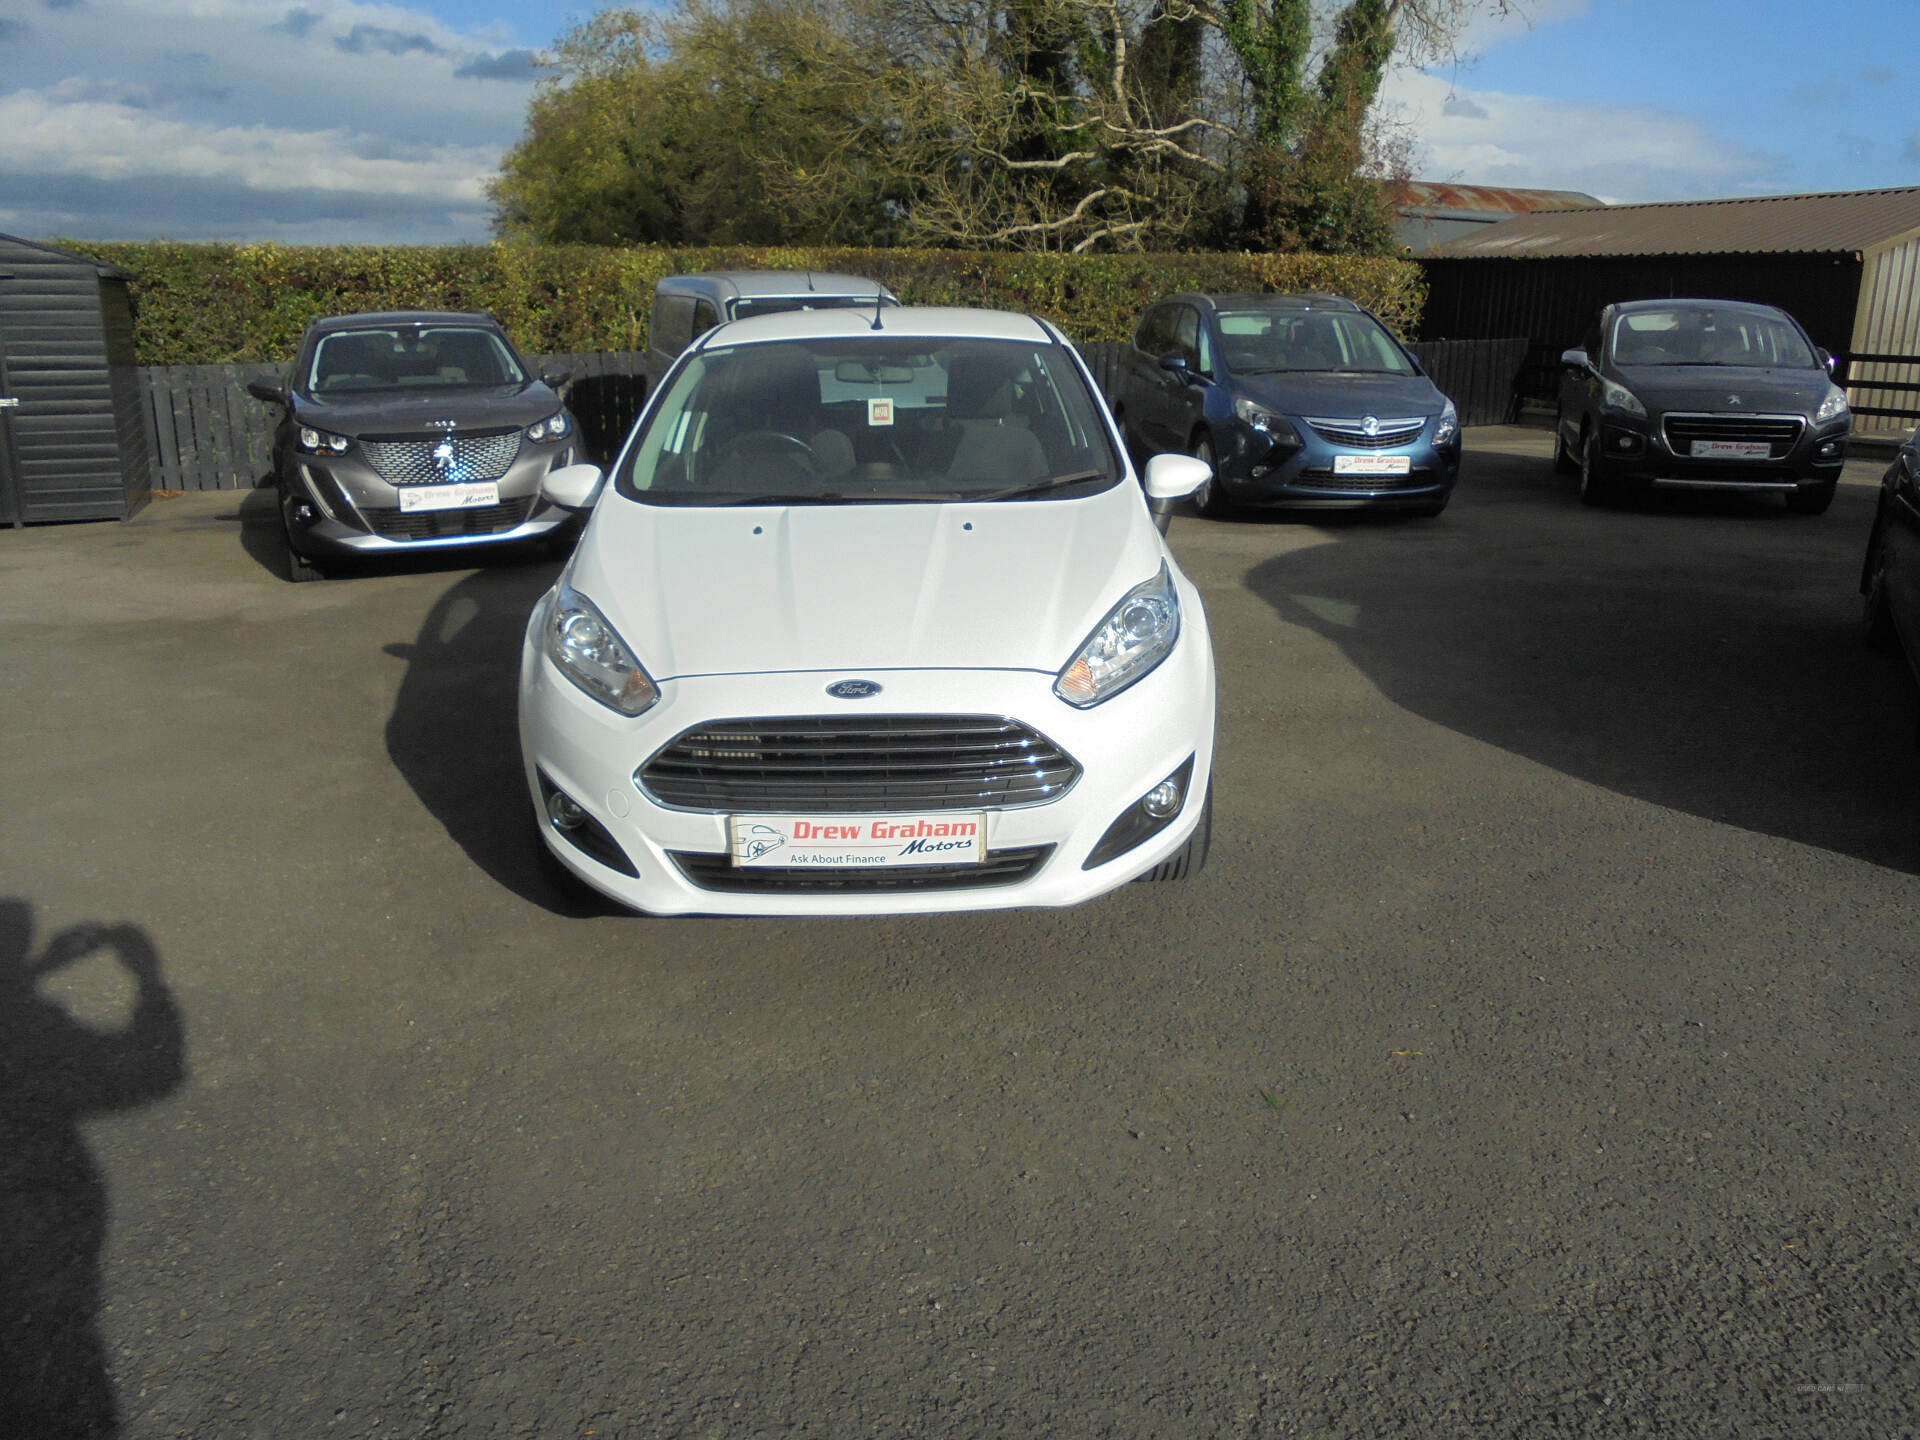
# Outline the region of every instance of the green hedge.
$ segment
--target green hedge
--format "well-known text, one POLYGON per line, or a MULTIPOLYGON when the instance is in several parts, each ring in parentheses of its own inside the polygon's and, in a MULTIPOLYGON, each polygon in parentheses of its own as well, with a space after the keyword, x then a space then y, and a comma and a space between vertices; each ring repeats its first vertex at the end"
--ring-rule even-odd
POLYGON ((1416 331, 1426 291, 1419 265, 1396 259, 1306 254, 1198 253, 1082 256, 917 250, 704 248, 696 249, 488 246, 429 248, 66 242, 63 246, 110 262, 134 278, 139 361, 144 364, 275 362, 289 359, 306 324, 318 316, 367 310, 421 308, 490 311, 529 353, 643 349, 653 286, 666 274, 726 268, 817 269, 867 274, 886 282, 906 303, 983 306, 1041 312, 1081 343, 1125 339, 1145 302, 1169 292, 1321 292, 1347 295, 1369 306, 1403 336, 1416 331))

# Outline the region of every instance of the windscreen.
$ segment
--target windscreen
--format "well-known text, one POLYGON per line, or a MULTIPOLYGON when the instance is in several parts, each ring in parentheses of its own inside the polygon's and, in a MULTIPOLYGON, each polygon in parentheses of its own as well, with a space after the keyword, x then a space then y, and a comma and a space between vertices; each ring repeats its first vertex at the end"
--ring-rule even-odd
POLYGON ((1057 498, 1089 493, 1115 483, 1124 472, 1110 442, 1101 412, 1067 350, 1057 345, 996 340, 907 338, 877 335, 725 346, 688 356, 655 406, 616 478, 621 493, 647 503, 682 505, 862 503, 1057 498))
POLYGON ((1786 318, 1748 310, 1697 306, 1632 311, 1618 316, 1613 327, 1613 361, 1620 365, 1719 365, 1741 367, 1813 367, 1817 362, 1801 331, 1786 318))
POLYGON ((523 384, 528 378, 496 331, 474 326, 400 326, 336 331, 324 336, 315 349, 306 381, 310 393, 327 396, 388 390, 453 387, 492 387, 523 384))
POLYGON ((1248 309, 1217 311, 1224 363, 1232 373, 1251 374, 1297 371, 1410 375, 1416 371, 1386 331, 1371 316, 1349 311, 1248 309))

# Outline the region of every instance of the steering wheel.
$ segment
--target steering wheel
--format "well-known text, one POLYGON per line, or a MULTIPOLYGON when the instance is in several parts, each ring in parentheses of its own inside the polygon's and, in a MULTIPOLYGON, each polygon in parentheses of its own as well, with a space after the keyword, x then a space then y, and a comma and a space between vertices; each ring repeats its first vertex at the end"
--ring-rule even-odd
POLYGON ((757 452, 783 456, 801 464, 812 474, 816 469, 814 451, 807 442, 792 434, 770 429, 763 429, 746 432, 727 444, 722 453, 724 459, 757 452))

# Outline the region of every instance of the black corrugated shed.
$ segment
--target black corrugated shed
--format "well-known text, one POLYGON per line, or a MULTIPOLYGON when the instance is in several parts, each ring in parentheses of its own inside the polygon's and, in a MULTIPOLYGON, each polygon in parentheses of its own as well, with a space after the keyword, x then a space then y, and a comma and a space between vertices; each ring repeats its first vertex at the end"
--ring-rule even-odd
POLYGON ((102 262, 0 234, 0 524, 14 525, 84 519, 127 518, 147 502, 151 489, 147 427, 136 364, 131 295, 127 276, 102 262))

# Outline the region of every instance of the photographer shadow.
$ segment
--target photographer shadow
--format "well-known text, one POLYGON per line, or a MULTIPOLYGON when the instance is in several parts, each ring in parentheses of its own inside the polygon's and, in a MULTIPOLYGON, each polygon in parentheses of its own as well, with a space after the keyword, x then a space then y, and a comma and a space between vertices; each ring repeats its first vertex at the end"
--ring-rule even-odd
POLYGON ((0 1435, 49 1440, 97 1440, 117 1433, 117 1406, 97 1319, 102 1304, 98 1266, 110 1215, 107 1187, 80 1131, 84 1120, 156 1102, 178 1088, 185 1074, 184 1019, 160 976, 159 958, 145 933, 134 925, 78 926, 59 933, 35 954, 31 906, 12 898, 0 902, 0 1435), (93 1029, 41 991, 45 982, 79 961, 110 955, 133 981, 134 997, 128 1022, 114 1030, 93 1029))

